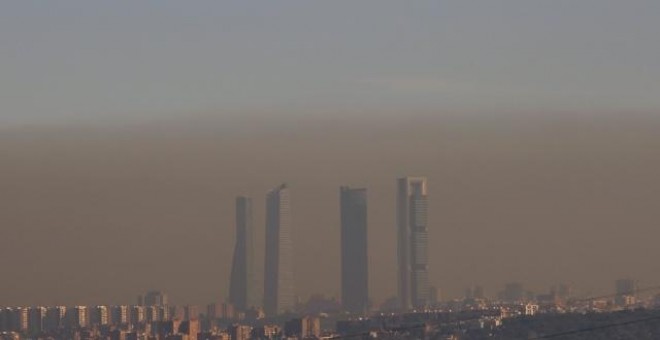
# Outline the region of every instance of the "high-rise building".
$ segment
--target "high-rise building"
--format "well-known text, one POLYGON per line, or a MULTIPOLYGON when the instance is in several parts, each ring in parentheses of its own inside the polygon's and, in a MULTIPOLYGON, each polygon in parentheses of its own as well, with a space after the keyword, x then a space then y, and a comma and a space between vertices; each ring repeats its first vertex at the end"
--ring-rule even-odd
POLYGON ((266 199, 266 240, 264 284, 264 309, 267 315, 275 315, 287 311, 293 310, 295 305, 293 271, 293 254, 291 234, 290 196, 288 187, 283 184, 268 193, 266 199))
POLYGON ((0 326, 0 335, 2 331, 3 332, 20 332, 20 324, 19 315, 20 313, 18 309, 14 307, 8 307, 0 310, 0 323, 2 323, 0 326))
POLYGON ((367 189, 352 189, 348 187, 340 187, 341 247, 341 293, 343 309, 354 313, 368 313, 368 266, 367 243, 367 189))
POLYGON ((186 336, 185 339, 192 340, 198 340, 198 334, 200 331, 200 321, 197 319, 190 319, 192 320, 185 321, 180 323, 178 329, 178 333, 186 336))
POLYGON ((615 283, 615 289, 616 293, 615 300, 615 304, 618 306, 626 306, 634 304, 636 302, 637 288, 637 284, 634 280, 630 279, 618 279, 615 283))
POLYGON ((428 299, 430 307, 431 306, 437 306, 440 300, 439 291, 437 287, 433 286, 429 286, 429 294, 428 299))
POLYGON ((128 324, 129 320, 129 306, 123 305, 119 305, 117 306, 112 306, 110 309, 110 315, 111 323, 117 325, 124 325, 128 324))
POLYGON ((130 324, 133 325, 138 325, 144 323, 144 322, 146 318, 146 309, 145 307, 141 305, 136 305, 138 306, 132 306, 130 312, 130 324))
POLYGON ((320 319, 317 317, 307 316, 305 317, 292 319, 286 322, 284 328, 284 332, 286 336, 290 338, 307 339, 317 339, 321 336, 320 319))
POLYGON ((281 329, 278 325, 266 324, 265 325, 253 328, 250 336, 254 339, 275 339, 281 336, 281 329))
POLYGON ((161 311, 160 310, 161 307, 153 306, 146 306, 145 309, 146 318, 147 322, 154 323, 154 322, 163 321, 163 316, 161 311))
POLYGON ((499 295, 499 300, 509 303, 517 303, 525 301, 526 298, 524 289, 522 283, 518 282, 511 282, 506 284, 504 289, 499 295))
POLYGON ((485 299, 484 290, 482 286, 481 285, 477 285, 476 287, 475 285, 472 291, 474 300, 475 299, 481 299, 481 300, 485 299))
POLYGON ((570 285, 566 284, 560 284, 556 291, 558 297, 564 301, 568 300, 571 297, 572 293, 572 289, 570 285))
POLYGON ((5 308, 0 310, 0 326, 2 331, 15 332, 22 332, 22 322, 21 318, 22 310, 21 308, 5 308))
POLYGON ((29 308, 25 307, 21 307, 17 309, 18 311, 18 317, 19 329, 21 332, 25 332, 29 330, 29 308))
POLYGON ((423 177, 406 177, 398 179, 397 212, 398 238, 397 254, 398 258, 398 291, 399 307, 403 309, 426 307, 428 300, 427 245, 427 179, 423 177))
POLYGON ((173 320, 177 320, 181 321, 185 320, 185 310, 184 306, 180 305, 176 306, 171 306, 169 309, 171 317, 173 320))
POLYGON ((71 309, 67 309, 69 325, 70 327, 77 328, 87 327, 88 323, 88 315, 87 311, 88 311, 86 306, 76 306, 71 309))
POLYGON ((144 305, 147 306, 164 306, 168 305, 168 300, 167 295, 159 291, 149 291, 144 297, 144 305))
POLYGON ((44 330, 44 324, 46 319, 46 315, 47 311, 46 307, 39 306, 37 307, 33 307, 29 309, 28 321, 30 332, 35 334, 40 332, 44 330))
POLYGON ((9 320, 10 318, 8 310, 0 307, 0 332, 7 332, 10 330, 9 327, 9 320))
POLYGON ((222 314, 220 306, 222 305, 216 303, 212 303, 207 305, 206 310, 207 310, 206 315, 209 320, 216 320, 222 317, 222 314))
POLYGON ((254 259, 254 233, 252 213, 252 200, 248 197, 240 196, 236 198, 236 236, 231 273, 229 301, 239 310, 244 311, 257 305, 256 296, 256 289, 254 259))
POLYGON ((90 321, 90 325, 105 325, 109 324, 110 318, 109 312, 107 306, 100 305, 94 307, 90 309, 90 313, 89 317, 90 321))
POLYGON ((55 307, 51 307, 47 309, 45 324, 45 331, 52 331, 65 326, 66 322, 66 307, 62 306, 55 307))
POLYGON ((199 319, 200 313, 200 311, 199 306, 195 305, 188 305, 184 306, 184 320, 189 321, 187 320, 199 319))
POLYGON ((251 338, 252 326, 235 324, 229 327, 229 333, 232 340, 248 340, 251 338))

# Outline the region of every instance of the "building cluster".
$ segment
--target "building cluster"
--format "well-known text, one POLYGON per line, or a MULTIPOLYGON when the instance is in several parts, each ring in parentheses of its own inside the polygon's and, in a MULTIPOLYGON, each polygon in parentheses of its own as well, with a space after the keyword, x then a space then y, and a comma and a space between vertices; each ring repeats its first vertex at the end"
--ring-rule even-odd
POLYGON ((536 320, 556 316, 564 316, 564 321, 568 318, 579 320, 579 316, 603 314, 616 316, 635 311, 657 311, 660 307, 660 294, 642 296, 636 282, 630 279, 619 279, 614 284, 615 294, 598 297, 577 298, 569 286, 564 284, 552 287, 548 292, 537 294, 525 289, 523 284, 517 282, 507 283, 495 299, 489 299, 484 294, 483 288, 479 286, 466 288, 464 297, 435 303, 423 310, 409 311, 381 310, 366 317, 344 319, 337 321, 335 332, 341 337, 358 337, 409 339, 429 338, 458 339, 471 338, 468 333, 479 334, 478 339, 491 336, 501 330, 502 326, 516 320, 536 320))
MULTIPOLYGON (((258 291, 255 283, 254 232, 251 198, 241 196, 236 199, 236 237, 231 272, 229 301, 241 310, 261 306, 269 317, 295 310, 292 233, 290 199, 290 189, 283 184, 266 194, 266 225, 263 299, 260 304, 258 291)), ((397 307, 401 310, 428 307, 433 294, 428 282, 427 179, 423 177, 405 177, 397 180, 397 224, 398 286, 397 307)), ((370 311, 368 287, 367 189, 342 186, 339 190, 341 230, 341 305, 344 311, 365 315, 370 311)))
POLYGON ((464 298, 434 303, 422 310, 390 311, 384 310, 365 316, 342 312, 341 308, 318 296, 310 298, 307 306, 298 305, 296 313, 269 318, 259 309, 252 308, 242 311, 230 303, 216 303, 207 305, 204 309, 194 305, 178 306, 169 305, 165 294, 153 291, 138 299, 138 305, 101 306, 9 307, 0 308, 0 339, 75 339, 206 340, 277 339, 317 339, 343 337, 408 338, 432 337, 449 332, 481 331, 496 330, 509 320, 517 318, 559 314, 576 315, 644 309, 656 309, 660 307, 660 294, 642 299, 635 280, 622 279, 615 282, 615 294, 599 298, 576 298, 568 285, 554 286, 547 293, 535 294, 525 289, 521 283, 507 283, 494 300, 488 299, 480 286, 466 288, 464 298), (314 309, 313 313, 305 312, 304 308, 314 309))
POLYGON ((397 295, 376 309, 370 305, 368 287, 368 241, 367 188, 339 187, 340 212, 341 296, 339 301, 315 295, 304 305, 297 301, 294 290, 292 223, 290 190, 284 183, 266 194, 265 248, 263 290, 257 287, 252 198, 243 196, 236 197, 236 237, 232 261, 228 298, 226 302, 209 304, 204 309, 194 305, 178 306, 170 305, 166 294, 153 290, 139 297, 136 305, 100 306, 0 307, 0 339, 69 339, 214 340, 271 339, 277 338, 312 339, 356 336, 363 337, 398 338, 402 335, 413 338, 436 336, 446 331, 446 325, 458 325, 464 329, 488 330, 500 327, 505 319, 555 313, 578 313, 612 311, 640 307, 660 307, 660 294, 652 299, 639 299, 636 282, 628 279, 616 280, 614 296, 594 299, 576 299, 568 285, 553 286, 547 293, 535 294, 518 282, 507 283, 494 300, 488 299, 480 285, 466 288, 464 298, 441 302, 437 289, 428 284, 427 180, 423 177, 404 177, 397 180, 396 214, 397 232, 397 295))
POLYGON ((167 296, 158 292, 149 292, 144 299, 139 297, 137 305, 52 307, 0 307, 0 340, 11 339, 47 339, 132 340, 225 340, 291 338, 307 339, 321 337, 321 327, 320 318, 311 316, 290 318, 285 321, 282 326, 276 323, 266 323, 262 312, 255 310, 251 313, 240 312, 229 303, 208 304, 205 310, 193 305, 173 306, 167 304, 167 296))
POLYGON ((436 304, 433 309, 454 310, 474 310, 496 308, 503 310, 505 316, 534 315, 538 313, 597 312, 608 312, 641 308, 655 308, 660 307, 660 295, 640 296, 640 291, 635 280, 629 279, 619 279, 614 282, 614 294, 597 297, 577 297, 568 284, 553 286, 546 292, 537 294, 524 288, 523 284, 519 282, 507 283, 494 300, 489 300, 484 296, 483 289, 479 286, 467 288, 464 298, 436 304))

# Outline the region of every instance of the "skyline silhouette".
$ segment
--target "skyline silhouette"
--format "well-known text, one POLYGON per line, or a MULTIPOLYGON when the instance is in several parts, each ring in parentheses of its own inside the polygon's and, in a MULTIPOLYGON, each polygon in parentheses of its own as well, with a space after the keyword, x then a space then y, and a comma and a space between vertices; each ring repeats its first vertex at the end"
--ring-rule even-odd
MULTIPOLYGON (((235 125, 234 131, 225 132, 227 125, 216 121, 195 125, 180 123, 160 126, 17 129, 1 135, 4 175, 1 209, 5 243, 0 263, 16 281, 0 283, 7 304, 130 303, 138 292, 150 289, 166 290, 176 303, 203 303, 226 298, 227 293, 234 239, 234 195, 261 196, 275 183, 285 180, 296 190, 291 199, 295 250, 296 294, 302 298, 317 293, 340 298, 339 211, 336 188, 348 184, 369 188, 369 253, 370 295, 376 304, 396 294, 396 275, 391 266, 396 263, 395 186, 392 179, 407 174, 426 174, 433 187, 429 200, 429 284, 439 288, 443 297, 461 296, 466 286, 481 285, 491 297, 507 282, 524 282, 528 288, 539 291, 566 282, 585 295, 610 292, 613 279, 630 276, 649 286, 659 280, 651 256, 657 249, 647 234, 653 234, 657 210, 653 208, 657 191, 659 119, 648 115, 581 115, 564 113, 552 116, 498 116, 488 122, 460 116, 415 117, 408 122, 382 119, 376 127, 367 121, 339 119, 334 123, 299 122, 291 127, 275 128, 267 121, 252 126, 258 133, 235 125), (43 281, 62 283, 43 291, 43 281), (335 245, 319 250, 318 243, 335 245), (195 278, 195 289, 191 289, 190 278, 195 278)), ((256 259, 263 258, 264 202, 254 201, 256 259)))
POLYGON ((414 267, 420 290, 443 299, 463 296, 466 288, 480 286, 487 296, 495 296, 510 282, 538 292, 566 283, 582 297, 608 294, 615 279, 634 278, 644 287, 660 284, 657 244, 660 194, 660 43, 660 2, 647 0, 601 0, 525 2, 513 0, 470 2, 461 0, 402 2, 397 0, 316 2, 289 0, 260 4, 234 0, 191 4, 173 0, 148 3, 120 0, 105 2, 63 0, 52 2, 16 1, 0 10, 0 73, 0 271, 0 305, 131 304, 138 293, 151 290, 166 291, 174 304, 203 304, 241 294, 230 283, 237 234, 235 196, 252 197, 254 288, 264 290, 266 215, 264 197, 278 182, 290 185, 290 266, 292 291, 285 294, 290 301, 321 295, 341 300, 341 210, 337 187, 367 188, 368 295, 374 307, 411 288, 404 264, 414 267), (397 248, 424 249, 397 240, 402 224, 397 222, 397 178, 417 174, 428 178, 427 225, 414 227, 421 242, 427 236, 426 259, 413 263, 397 256, 397 248))

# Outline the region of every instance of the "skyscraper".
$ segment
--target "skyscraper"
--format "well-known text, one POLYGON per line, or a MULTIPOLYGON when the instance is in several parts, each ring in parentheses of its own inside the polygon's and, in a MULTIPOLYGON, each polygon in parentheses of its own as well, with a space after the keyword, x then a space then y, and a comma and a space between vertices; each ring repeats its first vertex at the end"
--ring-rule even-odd
POLYGON ((159 291, 152 290, 152 291, 147 292, 145 296, 144 297, 144 301, 143 301, 146 306, 167 306, 168 304, 168 299, 167 295, 159 291))
POLYGON ((254 265, 254 235, 252 213, 252 203, 251 198, 240 196, 236 198, 236 236, 231 273, 229 301, 239 310, 244 311, 251 307, 256 306, 256 293, 254 265))
POLYGON ((291 231, 290 196, 287 184, 283 184, 268 193, 266 199, 266 240, 264 284, 264 309, 267 315, 274 315, 294 309, 293 253, 291 231))
POLYGON ((367 244, 367 189, 352 189, 348 187, 340 187, 341 242, 341 289, 342 305, 344 310, 356 313, 364 313, 368 311, 368 267, 367 244))
POLYGON ((397 212, 398 238, 397 254, 398 258, 398 296, 400 308, 404 309, 417 308, 427 306, 428 300, 427 245, 427 179, 423 177, 407 177, 398 179, 397 212))

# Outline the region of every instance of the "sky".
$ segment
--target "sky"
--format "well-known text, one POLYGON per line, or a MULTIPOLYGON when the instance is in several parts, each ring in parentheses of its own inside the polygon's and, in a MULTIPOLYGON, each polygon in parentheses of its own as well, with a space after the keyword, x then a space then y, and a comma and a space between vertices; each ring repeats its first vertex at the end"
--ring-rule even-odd
POLYGON ((285 181, 291 186, 297 294, 303 299, 315 293, 339 297, 339 185, 369 188, 370 295, 376 305, 396 292, 395 178, 408 175, 429 177, 430 280, 446 298, 459 297, 467 285, 482 284, 491 297, 507 282, 520 281, 537 292, 567 281, 583 296, 611 293, 614 279, 631 276, 647 287, 660 284, 657 246, 660 193, 660 63, 660 4, 656 1, 581 0, 525 1, 262 1, 186 1, 24 2, 5 4, 0 12, 0 262, 0 305, 130 303, 150 288, 169 292, 173 302, 202 304, 226 298, 234 233, 233 201, 236 194, 254 197, 258 260, 262 258, 265 192, 285 181))
POLYGON ((657 1, 580 0, 530 1, 335 1, 321 3, 304 1, 253 2, 235 1, 202 1, 192 4, 175 1, 121 1, 103 2, 73 1, 43 2, 27 0, 4 5, 0 18, 0 58, 2 115, 0 124, 97 122, 153 119, 199 111, 235 112, 276 110, 310 115, 314 108, 377 110, 449 110, 475 112, 546 110, 657 110, 660 85, 660 47, 658 43, 660 6, 657 1))

